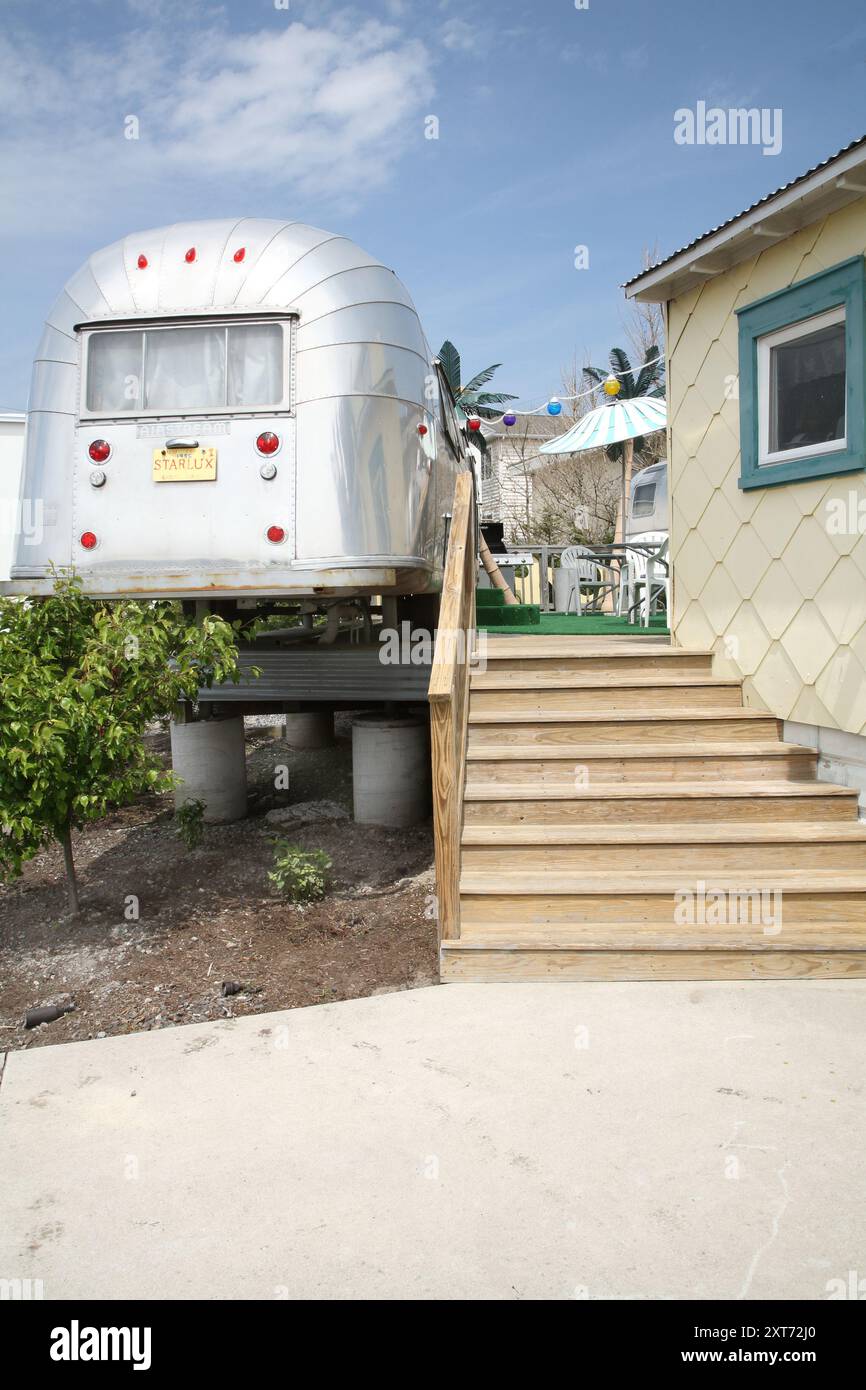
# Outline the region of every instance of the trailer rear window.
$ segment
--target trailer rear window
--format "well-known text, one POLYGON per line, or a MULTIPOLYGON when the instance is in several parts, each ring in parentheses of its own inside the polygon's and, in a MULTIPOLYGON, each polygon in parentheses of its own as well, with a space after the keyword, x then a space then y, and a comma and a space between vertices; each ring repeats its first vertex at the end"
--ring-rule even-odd
POLYGON ((207 412, 226 409, 251 410, 284 405, 284 325, 277 323, 249 323, 245 324, 216 324, 136 330, 101 330, 90 334, 87 362, 86 408, 89 413, 105 415, 207 412))
POLYGON ((639 485, 635 488, 633 499, 632 514, 634 518, 640 518, 652 515, 655 508, 655 502, 656 484, 654 482, 639 485))

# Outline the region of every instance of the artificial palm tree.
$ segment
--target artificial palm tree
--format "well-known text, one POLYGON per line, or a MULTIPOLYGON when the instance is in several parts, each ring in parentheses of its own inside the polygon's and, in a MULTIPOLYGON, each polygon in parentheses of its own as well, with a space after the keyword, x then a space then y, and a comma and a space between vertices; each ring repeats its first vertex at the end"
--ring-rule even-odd
MULTIPOLYGON (((609 354, 610 368, 606 370, 591 366, 584 367, 583 373, 586 383, 601 390, 612 375, 619 382, 620 390, 613 399, 623 400, 644 397, 659 398, 665 395, 664 363, 658 346, 654 345, 648 349, 646 360, 636 376, 624 349, 614 347, 609 354)), ((613 461, 621 462, 626 445, 624 441, 609 445, 605 454, 613 461)), ((639 436, 630 442, 636 455, 640 456, 646 444, 645 437, 639 436)))
MULTIPOLYGON (((465 417, 474 415, 490 421, 497 419, 502 413, 502 407, 517 397, 504 393, 492 393, 481 390, 489 383, 501 364, 491 365, 476 375, 466 384, 462 384, 462 370, 460 354, 454 344, 446 339, 439 352, 438 357, 444 374, 451 388, 459 414, 465 417)), ((517 605, 518 600, 493 559, 482 533, 479 530, 479 551, 483 565, 494 586, 504 593, 506 606, 517 605)), ((484 455, 487 450, 487 442, 480 430, 473 437, 473 443, 484 455)))
POLYGON ((458 350, 450 340, 445 340, 439 352, 438 357, 459 409, 465 416, 476 415, 485 420, 494 420, 502 414, 502 407, 517 397, 509 394, 489 392, 481 389, 489 384, 501 364, 494 364, 473 376, 469 382, 463 385, 461 359, 458 350))
MULTIPOLYGON (((604 392, 608 404, 612 405, 617 400, 633 400, 640 397, 660 397, 665 394, 664 365, 658 345, 651 345, 647 351, 646 359, 636 376, 624 349, 614 347, 609 354, 610 367, 608 371, 590 365, 583 369, 584 380, 604 392), (618 384, 619 390, 609 391, 606 384, 612 379, 618 384)), ((627 507, 630 494, 634 456, 640 458, 646 447, 646 438, 641 435, 608 445, 605 451, 607 458, 622 465, 622 496, 615 534, 615 542, 625 541, 627 507)))

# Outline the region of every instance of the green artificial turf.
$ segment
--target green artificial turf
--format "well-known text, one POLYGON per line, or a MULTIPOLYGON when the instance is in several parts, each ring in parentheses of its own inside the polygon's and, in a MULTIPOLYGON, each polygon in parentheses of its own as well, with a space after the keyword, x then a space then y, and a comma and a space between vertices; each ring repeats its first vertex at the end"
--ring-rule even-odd
POLYGON ((491 611, 479 607, 477 614, 477 624, 479 628, 495 631, 497 635, 511 633, 538 636, 580 635, 589 636, 604 636, 619 635, 633 637, 649 636, 662 637, 670 635, 665 618, 653 617, 649 628, 645 628, 638 623, 630 624, 627 619, 611 614, 594 614, 582 616, 551 613, 539 613, 538 621, 533 621, 531 626, 501 621, 499 615, 503 618, 514 613, 514 609, 495 609, 496 618, 491 611))
POLYGON ((540 610, 538 606, 519 604, 515 606, 483 608, 477 610, 477 625, 482 628, 494 629, 498 632, 504 630, 522 632, 531 630, 536 633, 540 620, 540 610))
POLYGON ((478 608, 486 608, 503 607, 505 603, 504 591, 492 588, 476 589, 476 603, 478 608))

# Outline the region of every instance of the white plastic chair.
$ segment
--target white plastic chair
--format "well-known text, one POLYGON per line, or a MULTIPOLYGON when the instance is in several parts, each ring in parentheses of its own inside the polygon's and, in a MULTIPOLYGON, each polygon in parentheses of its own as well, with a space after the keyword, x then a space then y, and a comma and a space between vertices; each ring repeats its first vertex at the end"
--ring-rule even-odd
POLYGON ((651 613, 664 595, 666 611, 670 613, 670 578, 668 561, 669 549, 669 536, 664 533, 647 533, 635 539, 636 544, 653 547, 653 554, 641 549, 628 548, 620 592, 619 614, 627 614, 631 623, 635 621, 636 609, 640 609, 641 624, 645 627, 649 626, 651 613))
POLYGON ((569 587, 565 613, 571 612, 572 600, 575 604, 575 612, 579 615, 584 609, 583 601, 585 591, 588 597, 586 606, 589 611, 599 611, 606 592, 613 593, 617 586, 614 578, 604 578, 605 567, 594 555, 590 548, 580 545, 573 545, 562 552, 560 564, 563 570, 570 571, 573 577, 569 587))

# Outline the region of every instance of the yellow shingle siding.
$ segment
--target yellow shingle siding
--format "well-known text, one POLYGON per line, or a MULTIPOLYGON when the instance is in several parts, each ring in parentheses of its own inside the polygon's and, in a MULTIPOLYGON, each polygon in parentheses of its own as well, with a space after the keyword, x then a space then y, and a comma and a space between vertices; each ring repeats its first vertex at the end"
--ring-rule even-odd
POLYGON ((866 534, 834 535, 828 527, 828 503, 837 500, 866 514, 866 475, 858 473, 743 492, 738 486, 740 467, 736 309, 866 251, 866 197, 779 242, 668 304, 671 517, 671 549, 674 579, 673 622, 675 641, 684 647, 713 646, 718 654, 717 670, 744 678, 747 703, 766 708, 781 718, 859 733, 866 733, 866 534))

